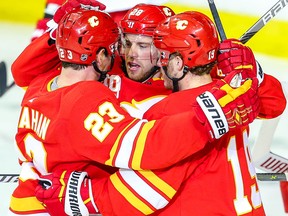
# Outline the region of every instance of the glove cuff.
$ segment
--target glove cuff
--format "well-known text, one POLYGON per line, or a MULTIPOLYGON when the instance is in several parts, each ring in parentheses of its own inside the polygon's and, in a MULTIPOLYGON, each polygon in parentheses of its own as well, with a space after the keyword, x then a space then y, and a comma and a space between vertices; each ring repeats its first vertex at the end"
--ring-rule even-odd
POLYGON ((95 203, 94 198, 92 191, 92 186, 91 179, 85 178, 84 180, 84 184, 82 185, 81 194, 82 199, 84 199, 84 202, 91 216, 91 213, 95 214, 99 213, 99 211, 95 203), (84 196, 83 192, 84 190, 85 194, 84 196))
POLYGON ((208 121, 213 133, 215 139, 218 139, 223 135, 229 131, 228 123, 226 118, 221 107, 212 93, 211 93, 207 91, 197 97, 196 100, 202 110, 208 121))
POLYGON ((89 215, 89 212, 81 196, 81 186, 85 178, 88 177, 87 172, 79 172, 75 171, 70 174, 67 186, 65 198, 65 213, 69 215, 89 215))

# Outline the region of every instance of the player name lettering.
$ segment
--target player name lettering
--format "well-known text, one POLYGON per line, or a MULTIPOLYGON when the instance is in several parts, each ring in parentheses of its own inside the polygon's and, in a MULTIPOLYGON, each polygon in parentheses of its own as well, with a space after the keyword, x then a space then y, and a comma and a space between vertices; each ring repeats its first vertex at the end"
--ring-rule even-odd
POLYGON ((44 140, 45 140, 47 130, 51 120, 38 111, 24 106, 22 109, 20 118, 18 126, 18 128, 24 128, 33 130, 37 135, 39 137, 44 140))
POLYGON ((288 4, 288 0, 282 0, 278 2, 277 2, 269 12, 270 13, 265 14, 262 19, 265 24, 272 18, 283 8, 288 4))
POLYGON ((80 211, 78 198, 77 194, 80 193, 77 187, 79 183, 79 178, 81 174, 80 172, 73 172, 69 181, 68 192, 68 197, 70 205, 70 210, 71 208, 72 214, 74 216, 81 216, 81 212, 80 211))

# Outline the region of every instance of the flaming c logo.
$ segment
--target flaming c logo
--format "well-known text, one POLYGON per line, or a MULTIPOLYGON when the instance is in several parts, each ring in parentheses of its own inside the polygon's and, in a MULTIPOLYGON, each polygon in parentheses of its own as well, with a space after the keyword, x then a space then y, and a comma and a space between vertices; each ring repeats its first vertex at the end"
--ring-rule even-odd
POLYGON ((179 30, 183 30, 187 27, 188 23, 188 21, 186 20, 181 20, 177 22, 176 29, 179 30))
POLYGON ((89 24, 93 27, 95 27, 99 25, 99 21, 98 17, 94 16, 90 17, 88 20, 89 24))

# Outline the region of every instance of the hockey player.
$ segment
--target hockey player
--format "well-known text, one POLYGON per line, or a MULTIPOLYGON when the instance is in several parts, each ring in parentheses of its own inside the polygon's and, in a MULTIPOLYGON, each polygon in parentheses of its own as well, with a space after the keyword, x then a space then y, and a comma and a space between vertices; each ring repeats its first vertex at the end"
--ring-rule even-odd
MULTIPOLYGON (((34 193, 38 182, 38 175, 50 174, 54 169, 66 170, 68 166, 73 170, 85 170, 94 178, 98 179, 107 178, 116 170, 110 166, 139 170, 148 169, 155 169, 167 167, 204 148, 209 139, 213 140, 221 136, 232 127, 245 125, 253 121, 258 112, 257 85, 257 80, 247 82, 239 89, 228 93, 220 88, 225 82, 220 80, 217 86, 217 90, 211 92, 216 96, 209 98, 216 101, 215 108, 222 114, 218 121, 223 122, 220 129, 215 127, 214 120, 207 118, 204 110, 199 105, 191 106, 191 111, 156 121, 150 121, 133 118, 122 108, 112 92, 100 82, 95 82, 101 78, 101 74, 111 70, 114 52, 119 35, 117 25, 107 13, 91 10, 77 9, 71 11, 64 16, 58 27, 56 39, 56 46, 63 66, 60 72, 54 70, 40 74, 31 82, 23 98, 16 139, 22 170, 19 179, 19 184, 13 193, 10 205, 10 215, 49 215, 42 204, 36 200, 34 193), (230 118, 230 108, 244 103, 251 98, 252 103, 248 104, 252 111, 242 113, 243 123, 238 124, 234 117, 230 118), (171 137, 167 136, 167 131, 176 131, 180 126, 184 126, 194 131, 192 136, 184 131, 179 131, 171 137), (236 93, 235 102, 229 96, 232 92, 236 93), (184 144, 175 146, 176 141, 184 144), (221 97, 227 103, 222 104, 221 97), (223 106, 217 104, 218 99, 223 106), (167 152, 174 152, 168 156, 167 152), (158 140, 156 146, 154 140, 158 140), (195 113, 194 109, 200 111, 195 113), (229 117, 229 122, 225 119, 229 117)), ((86 204, 93 214, 99 212, 92 199, 86 204)), ((80 182, 83 175, 75 175, 75 180, 80 182)), ((87 212, 85 206, 78 206, 80 211, 87 212)), ((70 209, 74 215, 75 205, 72 204, 70 209)))
MULTIPOLYGON (((158 102, 171 92, 163 88, 163 80, 159 80, 159 78, 149 79, 143 82, 133 82, 132 75, 129 80, 123 76, 109 76, 104 82, 115 94, 123 107, 133 116, 141 118, 147 109, 156 102, 158 102)), ((55 46, 49 37, 48 32, 38 40, 26 47, 26 48, 13 64, 12 69, 14 79, 17 85, 21 87, 26 87, 39 73, 43 73, 52 69, 59 71, 61 66, 55 46)), ((170 7, 159 7, 155 5, 137 5, 130 10, 122 21, 122 26, 127 35, 144 35, 143 37, 139 36, 137 41, 141 43, 140 38, 150 39, 151 33, 161 19, 165 19, 169 15, 174 14, 170 7), (132 28, 128 28, 128 24, 131 20, 133 24, 132 28)), ((279 116, 285 108, 281 102, 279 107, 272 106, 267 108, 267 104, 271 104, 276 101, 281 101, 283 94, 282 88, 280 82, 273 77, 266 74, 259 89, 260 101, 261 105, 260 109, 259 118, 269 118, 279 116), (275 86, 271 90, 270 86, 275 86)), ((132 68, 138 68, 137 71, 141 70, 145 74, 143 63, 143 58, 147 63, 147 56, 142 55, 148 52, 138 51, 136 54, 133 46, 129 43, 125 53, 129 59, 129 53, 134 53, 134 63, 130 61, 132 68)), ((116 64, 110 73, 118 74, 122 73, 116 64)), ((148 62, 151 68, 147 68, 150 72, 157 65, 151 65, 150 54, 149 52, 148 62)), ((84 4, 85 0, 78 0, 80 4, 84 4)), ((61 17, 56 17, 56 20, 60 20, 61 17)), ((70 8, 76 5, 78 4, 73 4, 70 8)), ((71 3, 68 0, 67 4, 71 3)))
MULTIPOLYGON (((168 206, 155 215, 169 215, 172 211, 172 215, 265 215, 257 185, 255 170, 251 160, 247 137, 250 129, 246 128, 235 133, 224 135, 228 138, 217 140, 214 148, 207 155, 205 150, 199 160, 191 157, 189 163, 193 163, 198 160, 202 162, 200 171, 190 170, 192 174, 184 183, 168 206)), ((161 63, 164 70, 163 78, 166 87, 180 91, 169 96, 153 106, 143 116, 148 119, 158 119, 179 112, 179 106, 183 113, 189 105, 188 99, 194 99, 198 91, 203 91, 210 88, 213 83, 209 74, 212 70, 213 65, 212 60, 205 61, 205 56, 209 59, 213 54, 213 35, 217 34, 212 22, 205 15, 195 12, 189 12, 177 15, 161 23, 157 28, 154 34, 154 43, 161 53, 161 63)), ((240 41, 233 39, 223 41, 220 45, 220 54, 217 58, 218 65, 224 74, 239 70, 243 79, 253 76, 258 76, 259 85, 265 86, 270 85, 266 82, 271 80, 279 86, 278 82, 266 74, 261 77, 256 69, 258 67, 249 48, 244 46, 240 41), (248 67, 254 70, 244 69, 248 67)), ((274 91, 274 100, 263 100, 261 118, 274 118, 283 112, 286 106, 286 101, 282 91, 274 91), (272 108, 276 101, 278 101, 279 109, 272 108)))
MULTIPOLYGON (((92 180, 92 190, 88 178, 80 183, 81 189, 77 196, 77 200, 81 200, 89 194, 94 193, 92 197, 103 215, 148 215, 157 210, 153 215, 177 215, 181 216, 200 215, 265 215, 257 185, 255 169, 249 156, 248 135, 248 128, 244 127, 230 132, 195 154, 168 168, 155 170, 134 171, 121 169, 106 180, 92 180), (159 209, 169 203, 166 208, 159 209)), ((156 29, 154 36, 154 43, 161 53, 161 63, 164 70, 164 81, 167 88, 174 89, 178 88, 180 91, 170 95, 150 108, 144 115, 151 119, 159 119, 168 116, 189 111, 192 101, 200 101, 208 95, 197 96, 202 92, 211 89, 216 83, 209 74, 215 65, 218 47, 218 39, 216 30, 211 20, 203 14, 196 12, 186 12, 171 17, 161 23, 156 29)), ((218 60, 227 67, 233 61, 230 74, 239 74, 243 77, 256 77, 256 62, 251 50, 236 40, 226 40, 219 47, 227 52, 218 55, 218 60), (233 52, 237 49, 237 55, 233 52)), ((68 190, 71 186, 71 179, 75 172, 59 172, 48 176, 46 181, 52 185, 46 190, 39 186, 36 195, 52 211, 56 211, 65 215, 63 210, 67 203, 71 203, 68 190), (66 192, 59 193, 65 188, 66 192)), ((243 112, 247 107, 243 104, 243 112)))
POLYGON ((132 116, 141 118, 147 109, 157 102, 163 99, 166 95, 171 93, 171 91, 164 88, 163 82, 160 78, 160 69, 157 65, 157 51, 152 42, 152 34, 158 23, 168 17, 172 16, 174 13, 172 9, 166 6, 160 6, 148 4, 138 4, 129 10, 120 22, 121 31, 122 33, 122 50, 120 54, 122 58, 122 68, 125 74, 119 75, 112 75, 106 78, 104 82, 115 94, 121 103, 121 106, 127 110, 132 116))
MULTIPOLYGON (((157 26, 158 22, 175 13, 168 7, 153 5, 140 4, 135 6, 130 10, 122 21, 123 23, 134 22, 133 29, 126 29, 124 32, 138 35, 146 40, 150 40, 148 44, 138 40, 138 47, 142 46, 140 50, 135 51, 134 45, 131 47, 126 47, 125 53, 129 59, 129 65, 133 64, 135 68, 143 68, 141 73, 145 74, 153 69, 153 75, 155 72, 155 68, 158 72, 159 67, 156 67, 156 61, 155 57, 156 51, 155 47, 152 54, 151 51, 152 31, 157 26), (131 61, 131 57, 129 57, 131 52, 133 53, 133 61, 131 61), (138 11, 136 15, 134 11, 138 11), (154 55, 154 59, 150 58, 154 55), (152 60, 154 64, 150 64, 152 60)), ((143 82, 135 82, 132 77, 125 77, 116 60, 115 66, 108 74, 115 74, 108 77, 104 80, 104 84, 112 90, 120 102, 122 107, 126 109, 132 116, 140 118, 144 115, 143 114, 150 106, 164 98, 171 91, 164 88, 163 81, 158 78, 150 78, 143 82)), ((17 85, 21 87, 25 87, 29 85, 32 80, 40 73, 46 72, 52 69, 57 70, 61 67, 55 46, 49 36, 50 33, 46 33, 40 38, 32 43, 26 48, 12 65, 12 68, 14 79, 17 85)), ((78 5, 69 1, 64 5, 63 5, 55 15, 54 19, 57 24, 63 15, 61 11, 70 10, 78 5)), ((85 0, 79 0, 79 3, 83 4, 85 0)))
MULTIPOLYGON (((141 111, 139 116, 139 109, 135 109, 138 105, 141 109, 143 105, 147 105, 151 106, 156 101, 159 101, 159 97, 155 100, 155 92, 163 97, 163 95, 168 94, 163 91, 163 87, 154 89, 150 87, 156 82, 149 82, 151 81, 155 81, 154 79, 150 79, 150 81, 142 83, 138 82, 134 82, 129 79, 120 79, 117 75, 109 82, 109 87, 115 92, 118 99, 124 98, 121 106, 126 108, 132 115, 141 117, 144 114, 141 111), (160 94, 160 88, 162 92, 160 94), (149 98, 151 100, 145 100, 149 98), (149 103, 146 102, 149 101, 149 103)), ((55 51, 53 51, 53 45, 51 46, 46 45, 47 37, 42 42, 42 44, 45 44, 46 48, 40 52, 37 52, 37 47, 35 47, 37 43, 32 44, 31 49, 26 49, 22 55, 18 60, 17 64, 14 64, 14 68, 16 72, 18 71, 23 74, 17 74, 17 81, 21 83, 26 82, 26 84, 32 80, 31 77, 33 77, 43 70, 40 69, 46 68, 45 67, 44 63, 48 63, 48 68, 53 66, 53 60, 59 61, 55 55, 55 51), (35 64, 41 64, 36 66, 33 75, 33 70, 29 70, 29 67, 35 66, 35 64), (35 54, 37 56, 33 57, 34 61, 30 62, 31 56, 35 54), (50 56, 54 52, 54 56, 52 62, 50 56), (19 60, 22 61, 19 65, 19 60), (27 64, 29 61, 29 65, 27 64), (33 52, 30 51, 33 50, 33 52)), ((262 97, 262 101, 269 100, 274 101, 280 99, 281 94, 277 92, 281 86, 278 82, 272 79, 273 86, 276 87, 268 91, 266 90, 262 91, 265 93, 271 93, 273 96, 262 97)), ((143 13, 148 10, 146 10, 142 13, 137 13, 142 16, 132 16, 134 20, 138 18, 140 24, 148 19, 146 16, 154 13, 143 13)), ((275 110, 275 108, 271 114, 266 112, 261 112, 260 116, 265 114, 265 115, 269 116, 274 115, 278 115, 282 112, 281 110, 282 106, 279 106, 279 109, 275 110)), ((135 11, 142 11, 142 9, 137 6, 129 12, 133 12, 134 9, 139 8, 135 11)), ((268 79, 264 79, 264 83, 266 82, 268 85, 272 82, 268 79)), ((135 35, 137 32, 137 24, 135 28, 129 31, 134 31, 135 35)), ((143 33, 145 33, 145 30, 149 30, 150 28, 143 28, 143 33)), ((130 43, 125 47, 129 49, 134 47, 129 47, 130 43)), ((148 18, 154 20, 155 16, 152 16, 148 18)), ((262 104, 272 104, 270 103, 266 103, 262 102, 262 104)), ((162 80, 157 83, 161 84, 162 80)), ((139 56, 140 61, 142 56, 139 56)), ((148 27, 148 23, 145 24, 148 27)), ((270 76, 264 76, 267 78, 270 76)), ((262 109, 262 111, 267 111, 265 110, 262 109)), ((143 52, 138 52, 141 54, 143 52)), ((146 110, 147 108, 143 109, 146 110)))

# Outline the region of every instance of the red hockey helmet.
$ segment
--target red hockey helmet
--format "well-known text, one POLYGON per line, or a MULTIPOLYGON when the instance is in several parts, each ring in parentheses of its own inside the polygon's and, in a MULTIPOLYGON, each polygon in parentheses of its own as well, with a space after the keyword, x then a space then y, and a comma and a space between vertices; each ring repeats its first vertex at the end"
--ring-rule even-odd
POLYGON ((153 35, 154 44, 161 52, 161 65, 167 65, 169 58, 170 54, 177 52, 181 54, 183 58, 185 64, 190 68, 196 66, 205 65, 212 62, 216 60, 216 55, 219 46, 219 42, 218 35, 213 22, 205 15, 199 12, 190 11, 192 12, 184 12, 176 15, 163 21, 159 25, 155 30, 154 37, 153 35))
POLYGON ((58 52, 60 60, 62 61, 79 64, 91 64, 96 58, 96 53, 99 48, 106 48, 106 49, 110 55, 114 53, 116 47, 115 45, 118 40, 119 36, 119 30, 117 24, 113 20, 107 13, 100 11, 77 9, 79 10, 74 10, 64 16, 60 22, 57 30, 56 37, 56 45, 58 52))
POLYGON ((149 4, 137 4, 137 5, 130 9, 122 19, 120 23, 121 28, 123 33, 135 34, 139 34, 148 36, 152 36, 154 30, 159 23, 161 21, 175 14, 172 9, 166 6, 160 6, 149 4))

